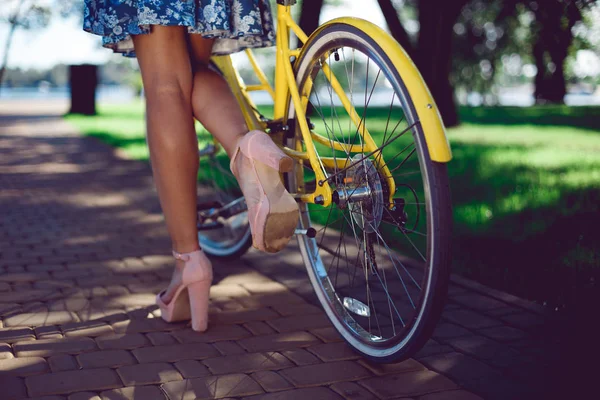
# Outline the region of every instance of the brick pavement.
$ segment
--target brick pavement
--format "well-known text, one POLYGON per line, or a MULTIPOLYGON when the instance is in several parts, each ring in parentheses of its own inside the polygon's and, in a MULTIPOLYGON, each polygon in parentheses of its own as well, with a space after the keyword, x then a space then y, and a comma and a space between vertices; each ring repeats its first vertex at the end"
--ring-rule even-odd
POLYGON ((539 306, 454 276, 447 309, 432 339, 413 359, 394 365, 373 365, 361 359, 342 342, 317 306, 295 245, 279 255, 267 256, 251 251, 236 264, 215 263, 215 285, 211 293, 210 329, 204 335, 193 332, 186 323, 168 324, 159 319, 153 296, 168 283, 172 262, 169 245, 147 164, 123 159, 97 140, 81 137, 51 110, 39 117, 0 108, 0 182, 0 398, 89 399, 200 399, 219 398, 270 399, 388 399, 451 400, 548 398, 557 393, 551 384, 557 355, 553 319, 539 306))

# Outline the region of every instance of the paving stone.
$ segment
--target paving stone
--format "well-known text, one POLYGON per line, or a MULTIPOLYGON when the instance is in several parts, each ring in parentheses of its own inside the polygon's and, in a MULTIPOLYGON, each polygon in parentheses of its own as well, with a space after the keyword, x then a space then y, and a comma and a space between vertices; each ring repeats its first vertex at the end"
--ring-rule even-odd
POLYGON ((500 308, 488 310, 485 311, 486 314, 495 317, 503 316, 511 314, 519 313, 522 309, 515 307, 503 307, 505 308, 500 308))
POLYGON ((78 355, 77 357, 79 364, 83 368, 95 368, 108 367, 112 368, 127 365, 135 364, 136 362, 135 358, 131 354, 131 353, 125 350, 103 350, 101 351, 91 352, 78 355))
POLYGON ((77 392, 79 393, 74 393, 68 396, 68 400, 101 400, 99 396, 96 393, 92 392, 77 392))
POLYGON ((157 386, 136 386, 134 387, 128 387, 101 392, 100 396, 102 400, 162 400, 166 398, 163 393, 157 386))
POLYGON ((267 392, 274 392, 293 388, 293 386, 281 376, 281 375, 274 371, 258 371, 251 374, 251 376, 254 380, 260 384, 263 389, 267 392))
POLYGON ((379 364, 371 362, 365 359, 361 359, 358 364, 360 364, 372 372, 377 375, 384 375, 388 374, 406 372, 417 371, 426 369, 422 364, 418 362, 413 359, 409 359, 401 362, 386 364, 379 364))
POLYGON ((191 329, 185 329, 174 331, 171 334, 181 343, 204 343, 228 340, 237 340, 249 337, 252 335, 240 325, 220 325, 217 323, 209 323, 209 327, 207 331, 201 333, 194 331, 191 329))
MULTIPOLYGON (((464 387, 481 395, 485 400, 506 400, 504 399, 518 400, 541 399, 556 398, 556 393, 546 393, 542 394, 536 393, 536 389, 528 387, 524 384, 503 376, 497 375, 470 381, 464 387)), ((564 398, 578 398, 579 396, 572 397, 568 396, 560 396, 564 398)), ((578 389, 577 387, 570 390, 571 392, 578 389)))
POLYGON ((238 354, 244 354, 247 352, 243 348, 233 341, 223 341, 219 342, 215 342, 213 345, 222 355, 226 356, 238 354))
POLYGON ((48 358, 48 363, 52 372, 68 371, 71 370, 79 369, 79 366, 76 360, 73 356, 65 354, 58 354, 48 358))
POLYGON ((473 334, 469 330, 459 325, 454 324, 447 322, 440 322, 436 327, 432 335, 434 338, 439 339, 458 337, 473 334))
POLYGON ((57 296, 51 292, 47 290, 20 290, 18 291, 4 292, 0 292, 0 303, 24 303, 32 301, 39 301, 40 299, 49 300, 57 296))
POLYGON ((253 321, 246 323, 242 326, 248 330, 249 330, 254 336, 271 334, 276 332, 273 328, 264 322, 258 321, 253 321))
POLYGON ((261 294, 244 297, 240 297, 235 299, 248 308, 259 309, 277 304, 281 304, 285 303, 289 304, 296 303, 301 304, 305 304, 305 300, 301 297, 288 291, 287 292, 277 293, 273 293, 261 294))
POLYGON ((52 339, 61 338, 63 337, 62 332, 60 328, 56 326, 43 326, 39 327, 36 327, 34 330, 37 339, 52 339))
POLYGON ((477 336, 473 335, 459 338, 448 339, 447 343, 453 347, 476 358, 483 360, 494 366, 501 367, 511 367, 524 361, 525 357, 515 350, 509 347, 482 336, 477 336))
POLYGON ((226 285, 231 284, 242 284, 258 282, 273 282, 272 280, 262 274, 250 269, 245 269, 245 270, 232 274, 228 274, 220 280, 220 284, 226 285))
POLYGON ((211 286, 210 291, 210 299, 237 297, 249 296, 251 294, 245 289, 239 285, 232 284, 226 285, 222 285, 218 284, 220 285, 215 285, 211 286))
POLYGON ((285 356, 299 366, 315 364, 320 362, 316 356, 309 352, 303 349, 293 349, 289 350, 285 350, 280 353, 285 356))
POLYGON ((153 345, 165 345, 176 344, 177 342, 174 337, 170 334, 166 332, 151 332, 146 334, 146 336, 150 341, 153 345))
POLYGON ((262 282, 245 282, 240 284, 252 294, 277 293, 284 293, 288 291, 287 287, 280 283, 273 281, 264 281, 262 282))
POLYGON ((319 342, 317 338, 307 332, 294 332, 290 333, 284 333, 254 337, 239 340, 238 343, 248 351, 250 352, 273 351, 286 350, 292 348, 306 347, 319 342))
POLYGON ((49 278, 49 274, 46 272, 39 272, 35 273, 29 272, 22 273, 9 273, 0 275, 0 281, 3 281, 11 283, 20 282, 32 282, 40 280, 44 280, 49 278))
POLYGON ((27 265, 26 269, 30 272, 37 272, 46 271, 44 272, 60 271, 65 269, 65 266, 61 264, 29 264, 31 265, 27 265))
POLYGON ((117 374, 113 370, 106 368, 96 369, 80 370, 60 372, 28 377, 24 379, 30 396, 60 394, 64 394, 82 391, 97 391, 115 388, 123 386, 117 374))
POLYGON ((13 345, 14 353, 19 357, 32 357, 36 356, 43 357, 53 356, 52 355, 65 353, 70 354, 76 354, 97 349, 96 348, 96 344, 91 338, 64 338, 62 339, 43 339, 34 341, 18 342, 13 345))
POLYGON ((507 304, 489 297, 472 292, 468 293, 452 296, 451 295, 450 300, 459 304, 479 311, 483 311, 495 309, 505 308, 507 304))
POLYGON ((334 327, 327 327, 325 328, 311 329, 310 332, 317 337, 323 341, 327 343, 332 342, 340 342, 344 340, 334 327))
POLYGON ((281 371, 282 376, 292 383, 297 387, 314 386, 322 385, 347 380, 356 380, 370 376, 370 373, 363 367, 356 363, 349 361, 339 361, 323 364, 317 364, 313 365, 289 368, 281 371))
POLYGON ((427 370, 421 370, 377 377, 361 380, 359 383, 382 399, 387 399, 403 397, 418 396, 434 392, 445 390, 457 389, 459 387, 447 378, 435 372, 427 370))
POLYGON ((144 335, 137 333, 132 333, 128 334, 118 334, 107 336, 102 336, 95 339, 97 344, 100 349, 133 349, 141 347, 148 346, 151 344, 148 339, 144 335))
POLYGON ((218 399, 228 397, 240 397, 263 393, 262 387, 248 376, 243 374, 230 374, 232 375, 208 376, 167 383, 162 385, 164 391, 170 400, 191 400, 218 399))
POLYGON ((22 307, 19 304, 15 303, 0 303, 0 317, 5 317, 13 315, 22 311, 22 307))
POLYGON ((40 357, 20 357, 18 358, 13 358, 0 360, 0 374, 7 374, 22 377, 39 374, 49 371, 48 365, 44 359, 40 357))
POLYGON ((12 352, 12 349, 10 345, 6 343, 0 343, 0 360, 8 359, 12 359, 14 356, 12 352))
POLYGON ((35 335, 32 329, 28 328, 5 328, 0 331, 0 342, 7 343, 13 343, 21 341, 35 340, 35 335))
POLYGON ((81 321, 99 321, 106 322, 110 324, 116 323, 127 319, 128 317, 124 310, 118 309, 108 309, 89 308, 78 311, 77 314, 81 321))
POLYGON ((123 382, 127 386, 136 386, 150 384, 157 384, 180 380, 184 379, 181 375, 174 367, 167 363, 147 363, 145 364, 131 365, 118 368, 117 371, 123 382))
POLYGON ((353 382, 337 382, 329 387, 347 400, 379 400, 376 396, 364 388, 357 384, 353 382))
POLYGON ((414 358, 418 359, 432 355, 446 353, 454 352, 455 350, 450 346, 445 344, 441 344, 437 342, 433 339, 429 339, 426 343, 414 356, 414 358))
POLYGON ((326 362, 331 361, 336 361, 358 359, 362 357, 349 346, 349 345, 344 342, 339 342, 335 343, 328 343, 312 346, 306 349, 316 355, 322 360, 326 362))
POLYGON ((501 321, 491 318, 479 313, 473 311, 462 309, 455 309, 443 313, 443 317, 457 324, 465 327, 471 329, 478 329, 502 325, 501 321))
POLYGON ((298 316, 302 315, 323 314, 323 310, 322 309, 311 304, 305 303, 278 303, 270 305, 274 310, 283 316, 298 316))
POLYGON ((112 324, 115 333, 144 333, 160 331, 169 331, 183 328, 188 323, 187 321, 178 323, 167 323, 161 318, 150 318, 152 319, 134 320, 126 320, 118 322, 112 324))
POLYGON ((295 389, 287 391, 277 392, 243 398, 243 400, 304 400, 308 399, 331 400, 341 400, 342 398, 332 390, 324 387, 317 387, 313 388, 307 388, 295 389))
POLYGON ((452 353, 441 354, 422 358, 419 361, 427 367, 446 376, 460 384, 486 377, 499 375, 499 371, 484 363, 466 355, 454 352, 452 353))
POLYGON ((208 344, 202 343, 194 343, 190 344, 182 344, 163 346, 157 346, 144 348, 140 348, 133 350, 133 353, 140 363, 161 362, 173 362, 188 359, 204 359, 219 356, 219 352, 215 348, 208 344))
POLYGON ((279 332, 289 332, 319 328, 329 327, 331 323, 325 314, 313 314, 311 315, 302 315, 285 317, 267 321, 267 323, 279 332))
POLYGON ((114 333, 113 332, 112 327, 104 322, 98 321, 89 321, 85 322, 82 322, 66 324, 62 325, 63 334, 67 337, 83 336, 90 337, 95 337, 114 333))
POLYGON ((182 360, 175 363, 174 364, 184 378, 193 378, 210 375, 211 374, 207 367, 199 361, 195 360, 182 360))
POLYGON ((0 282, 0 292, 4 292, 12 290, 11 289, 11 285, 5 282, 0 282))
POLYGON ((22 378, 10 375, 0 375, 0 387, 2 391, 2 398, 7 400, 16 399, 22 399, 27 397, 27 392, 23 377, 22 378))
POLYGON ((5 326, 38 326, 60 324, 78 321, 78 317, 74 313, 65 311, 46 311, 48 312, 24 313, 15 315, 4 319, 5 326))
POLYGON ((521 312, 523 313, 513 314, 498 317, 505 322, 518 328, 526 330, 534 330, 544 325, 545 320, 541 317, 532 313, 521 312))
POLYGON ((59 396, 51 395, 52 396, 48 396, 32 397, 28 398, 28 400, 68 400, 67 398, 63 396, 59 396))
POLYGON ((210 302, 209 312, 217 311, 243 311, 249 309, 235 299, 215 299, 210 302))
POLYGON ((263 321, 271 319, 278 318, 279 314, 267 308, 260 309, 254 309, 237 311, 223 311, 209 315, 210 320, 213 325, 246 323, 252 321, 263 321))
POLYGON ((419 400, 483 400, 482 398, 470 392, 463 390, 453 390, 451 391, 446 391, 428 394, 420 398, 419 400))
POLYGON ((500 327, 487 328, 479 330, 478 332, 497 341, 504 342, 509 342, 525 338, 527 335, 524 331, 514 328, 507 326, 498 326, 500 327))
POLYGON ((222 374, 242 372, 247 373, 262 370, 280 369, 294 366, 290 361, 279 353, 271 352, 267 353, 259 353, 241 354, 229 356, 225 356, 204 360, 203 362, 213 374, 222 374))

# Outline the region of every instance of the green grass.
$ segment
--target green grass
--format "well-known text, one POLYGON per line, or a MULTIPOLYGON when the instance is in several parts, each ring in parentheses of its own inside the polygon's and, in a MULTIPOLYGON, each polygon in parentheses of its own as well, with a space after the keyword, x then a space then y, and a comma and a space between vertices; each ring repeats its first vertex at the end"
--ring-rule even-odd
MULTIPOLYGON (((448 131, 454 158, 448 165, 454 210, 454 270, 483 283, 524 297, 558 306, 578 304, 598 295, 597 283, 600 279, 600 245, 597 240, 600 223, 600 107, 579 107, 549 106, 528 108, 463 108, 460 112, 463 125, 448 131)), ((122 149, 132 158, 148 160, 142 103, 134 103, 127 105, 100 106, 100 115, 95 117, 67 116, 69 120, 84 132, 122 149)), ((206 132, 200 130, 200 141, 211 140, 206 132)), ((375 125, 384 126, 384 120, 375 125)))

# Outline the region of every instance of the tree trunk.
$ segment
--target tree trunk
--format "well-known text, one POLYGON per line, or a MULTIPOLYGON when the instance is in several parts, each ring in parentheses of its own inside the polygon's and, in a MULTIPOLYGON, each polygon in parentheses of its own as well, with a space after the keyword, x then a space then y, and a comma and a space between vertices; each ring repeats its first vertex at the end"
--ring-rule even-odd
POLYGON ((537 31, 533 52, 538 71, 535 80, 535 94, 536 103, 543 103, 564 104, 564 98, 567 93, 564 66, 565 61, 568 55, 568 50, 573 40, 572 28, 582 17, 581 12, 576 4, 572 2, 568 3, 555 1, 547 4, 543 7, 538 7, 535 11, 537 31), (548 59, 552 61, 555 67, 553 71, 548 68, 548 59))
POLYGON ((72 65, 70 68, 71 105, 69 113, 89 115, 96 115, 96 104, 95 99, 97 83, 98 83, 97 72, 98 67, 95 65, 72 65))
POLYGON ((392 35, 413 59, 414 57, 414 47, 410 40, 410 38, 403 26, 399 18, 398 13, 391 1, 392 0, 378 0, 382 12, 392 35))
POLYGON ((459 124, 459 120, 454 97, 454 91, 450 81, 452 47, 453 37, 453 27, 460 12, 467 0, 460 0, 441 2, 434 0, 420 0, 419 5, 419 13, 420 29, 418 42, 417 65, 433 96, 446 126, 455 126, 459 124))
POLYGON ((546 72, 545 51, 544 46, 542 40, 537 39, 534 44, 532 54, 534 58, 537 71, 534 81, 535 88, 534 92, 534 96, 536 104, 544 103, 546 87, 545 83, 546 81, 546 72))
POLYGON ((9 53, 13 37, 15 31, 17 26, 16 21, 11 24, 6 42, 5 46, 5 50, 2 64, 0 68, 0 89, 2 84, 7 67, 8 63, 9 53))
POLYGON ((301 13, 299 21, 299 25, 302 30, 308 35, 315 31, 319 25, 319 19, 323 6, 324 0, 303 0, 301 7, 301 13))

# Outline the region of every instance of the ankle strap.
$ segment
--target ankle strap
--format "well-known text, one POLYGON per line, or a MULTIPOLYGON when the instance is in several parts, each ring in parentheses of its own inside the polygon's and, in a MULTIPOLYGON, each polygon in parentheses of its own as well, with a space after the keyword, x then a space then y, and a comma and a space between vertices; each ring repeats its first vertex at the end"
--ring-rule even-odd
POLYGON ((172 249, 172 253, 175 259, 184 261, 184 262, 189 260, 191 256, 191 254, 201 250, 197 250, 189 253, 179 253, 173 250, 172 249))

